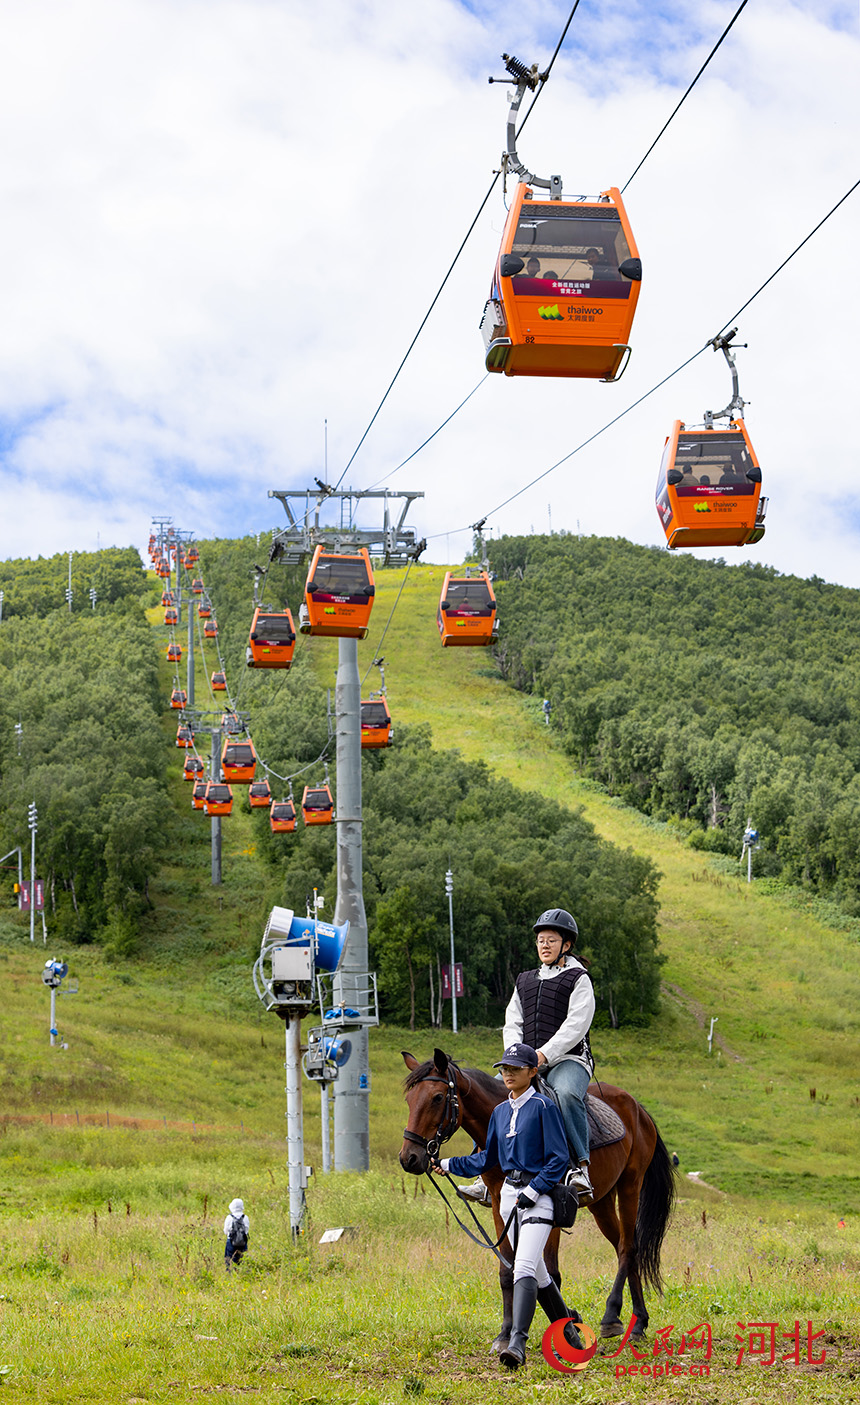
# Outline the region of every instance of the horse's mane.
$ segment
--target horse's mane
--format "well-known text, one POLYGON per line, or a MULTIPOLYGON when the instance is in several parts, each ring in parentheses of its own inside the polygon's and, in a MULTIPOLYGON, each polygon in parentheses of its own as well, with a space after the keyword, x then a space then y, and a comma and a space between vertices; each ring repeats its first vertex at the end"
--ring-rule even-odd
MULTIPOLYGON (((507 1097, 507 1091, 501 1083, 493 1076, 482 1070, 470 1067, 462 1068, 454 1060, 449 1058, 449 1062, 458 1071, 480 1086, 488 1095, 495 1096, 497 1101, 501 1101, 503 1097, 507 1097)), ((404 1090, 408 1091, 431 1075, 441 1076, 432 1059, 426 1061, 410 1072, 404 1080, 404 1090)))

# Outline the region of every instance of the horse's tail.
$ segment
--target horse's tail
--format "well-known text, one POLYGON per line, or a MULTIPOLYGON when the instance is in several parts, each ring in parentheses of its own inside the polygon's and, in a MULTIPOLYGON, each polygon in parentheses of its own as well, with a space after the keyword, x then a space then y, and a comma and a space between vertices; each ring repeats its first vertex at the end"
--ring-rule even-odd
POLYGON ((656 1144, 652 1158, 646 1170, 641 1188, 637 1213, 636 1230, 637 1263, 643 1283, 662 1293, 662 1278, 660 1266, 660 1253, 676 1194, 673 1169, 668 1150, 655 1126, 656 1144))

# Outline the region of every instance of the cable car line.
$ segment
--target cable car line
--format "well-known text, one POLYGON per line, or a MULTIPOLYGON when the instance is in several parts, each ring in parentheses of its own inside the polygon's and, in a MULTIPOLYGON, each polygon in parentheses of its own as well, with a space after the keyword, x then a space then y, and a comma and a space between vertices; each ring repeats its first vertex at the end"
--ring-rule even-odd
POLYGON ((411 454, 393 469, 375 482, 369 485, 367 491, 371 491, 386 481, 407 464, 430 443, 435 436, 444 429, 489 378, 489 373, 485 373, 483 377, 451 413, 411 454))
MULTIPOLYGON (((375 421, 383 407, 419 337, 431 315, 463 250, 488 202, 500 176, 501 170, 494 175, 489 187, 436 293, 379 403, 340 476, 334 486, 334 491, 339 487, 357 456, 375 421)), ((517 130, 517 136, 521 133, 542 92, 580 2, 575 0, 549 64, 541 76, 541 82, 517 130)))
POLYGON ((374 650, 373 659, 361 681, 362 687, 379 656, 382 646, 395 611, 399 602, 410 571, 413 564, 413 559, 410 559, 401 585, 385 626, 374 650))
POLYGON ((620 191, 622 196, 649 156, 654 149, 716 53, 748 2, 748 0, 742 0, 741 4, 722 34, 669 117, 620 191))
MULTIPOLYGON (((558 468, 623 418, 694 361, 704 351, 714 345, 712 338, 646 392, 574 449, 513 494, 487 512, 487 516, 493 516, 558 468)), ((809 241, 813 236, 860 185, 860 178, 854 184, 756 291, 720 329, 721 333, 737 321, 739 317, 809 241)), ((429 535, 428 540, 436 539, 453 531, 457 532, 467 530, 469 523, 462 526, 429 535)))
POLYGON ((731 325, 736 322, 739 317, 768 285, 786 266, 813 236, 860 185, 859 178, 832 208, 770 276, 731 318, 727 319, 720 330, 721 334, 731 325))

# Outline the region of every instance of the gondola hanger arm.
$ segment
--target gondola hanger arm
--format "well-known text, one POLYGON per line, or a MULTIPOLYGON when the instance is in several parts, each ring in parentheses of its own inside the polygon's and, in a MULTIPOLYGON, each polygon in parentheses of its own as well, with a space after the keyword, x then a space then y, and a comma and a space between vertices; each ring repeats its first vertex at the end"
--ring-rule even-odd
MULTIPOLYGON (((520 106, 526 91, 533 91, 549 77, 548 71, 540 74, 536 63, 528 67, 513 55, 502 54, 509 75, 518 84, 508 113, 506 150, 502 153, 502 170, 506 175, 509 170, 518 175, 520 182, 550 191, 550 199, 560 199, 562 194, 562 180, 559 175, 543 178, 528 170, 519 158, 516 148, 517 122, 520 106)), ((488 83, 505 82, 510 80, 490 77, 488 83)))
POLYGON ((706 411, 704 417, 705 426, 712 429, 714 420, 742 418, 745 402, 739 392, 739 379, 734 354, 735 349, 748 347, 746 343, 733 345, 738 329, 735 327, 726 332, 718 334, 707 342, 716 351, 723 351, 731 373, 733 394, 730 402, 722 411, 716 412, 706 411))

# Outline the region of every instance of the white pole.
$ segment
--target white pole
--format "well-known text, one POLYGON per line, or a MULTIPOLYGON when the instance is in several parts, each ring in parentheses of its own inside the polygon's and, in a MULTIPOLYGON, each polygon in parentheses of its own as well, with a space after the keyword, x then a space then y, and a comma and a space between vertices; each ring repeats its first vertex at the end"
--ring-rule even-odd
POLYGON ((55 1031, 56 987, 51 985, 50 992, 50 1043, 51 1047, 55 1047, 55 1031))
POLYGON ((712 1050, 713 1034, 715 1025, 718 1021, 718 1017, 712 1017, 711 1019, 708 1040, 708 1053, 711 1054, 712 1050))
POLYGON ((302 1091, 300 1071, 301 1061, 301 1014, 291 1010, 285 1022, 286 1048, 287 1139, 289 1190, 290 1224, 293 1239, 302 1232, 305 1211, 303 1123, 302 1091))
POLYGON ((29 821, 31 832, 31 863, 30 886, 30 941, 34 944, 35 904, 35 848, 37 823, 36 823, 37 816, 35 802, 29 808, 29 821))
POLYGON ((454 933, 453 918, 453 872, 449 869, 446 873, 446 891, 449 903, 450 957, 450 977, 452 1008, 452 1029, 453 1033, 458 1033, 457 1007, 455 969, 454 933))
POLYGON ((327 1082, 323 1081, 320 1085, 321 1105, 322 1149, 323 1172, 327 1174, 331 1171, 331 1150, 330 1129, 329 1094, 327 1082))

